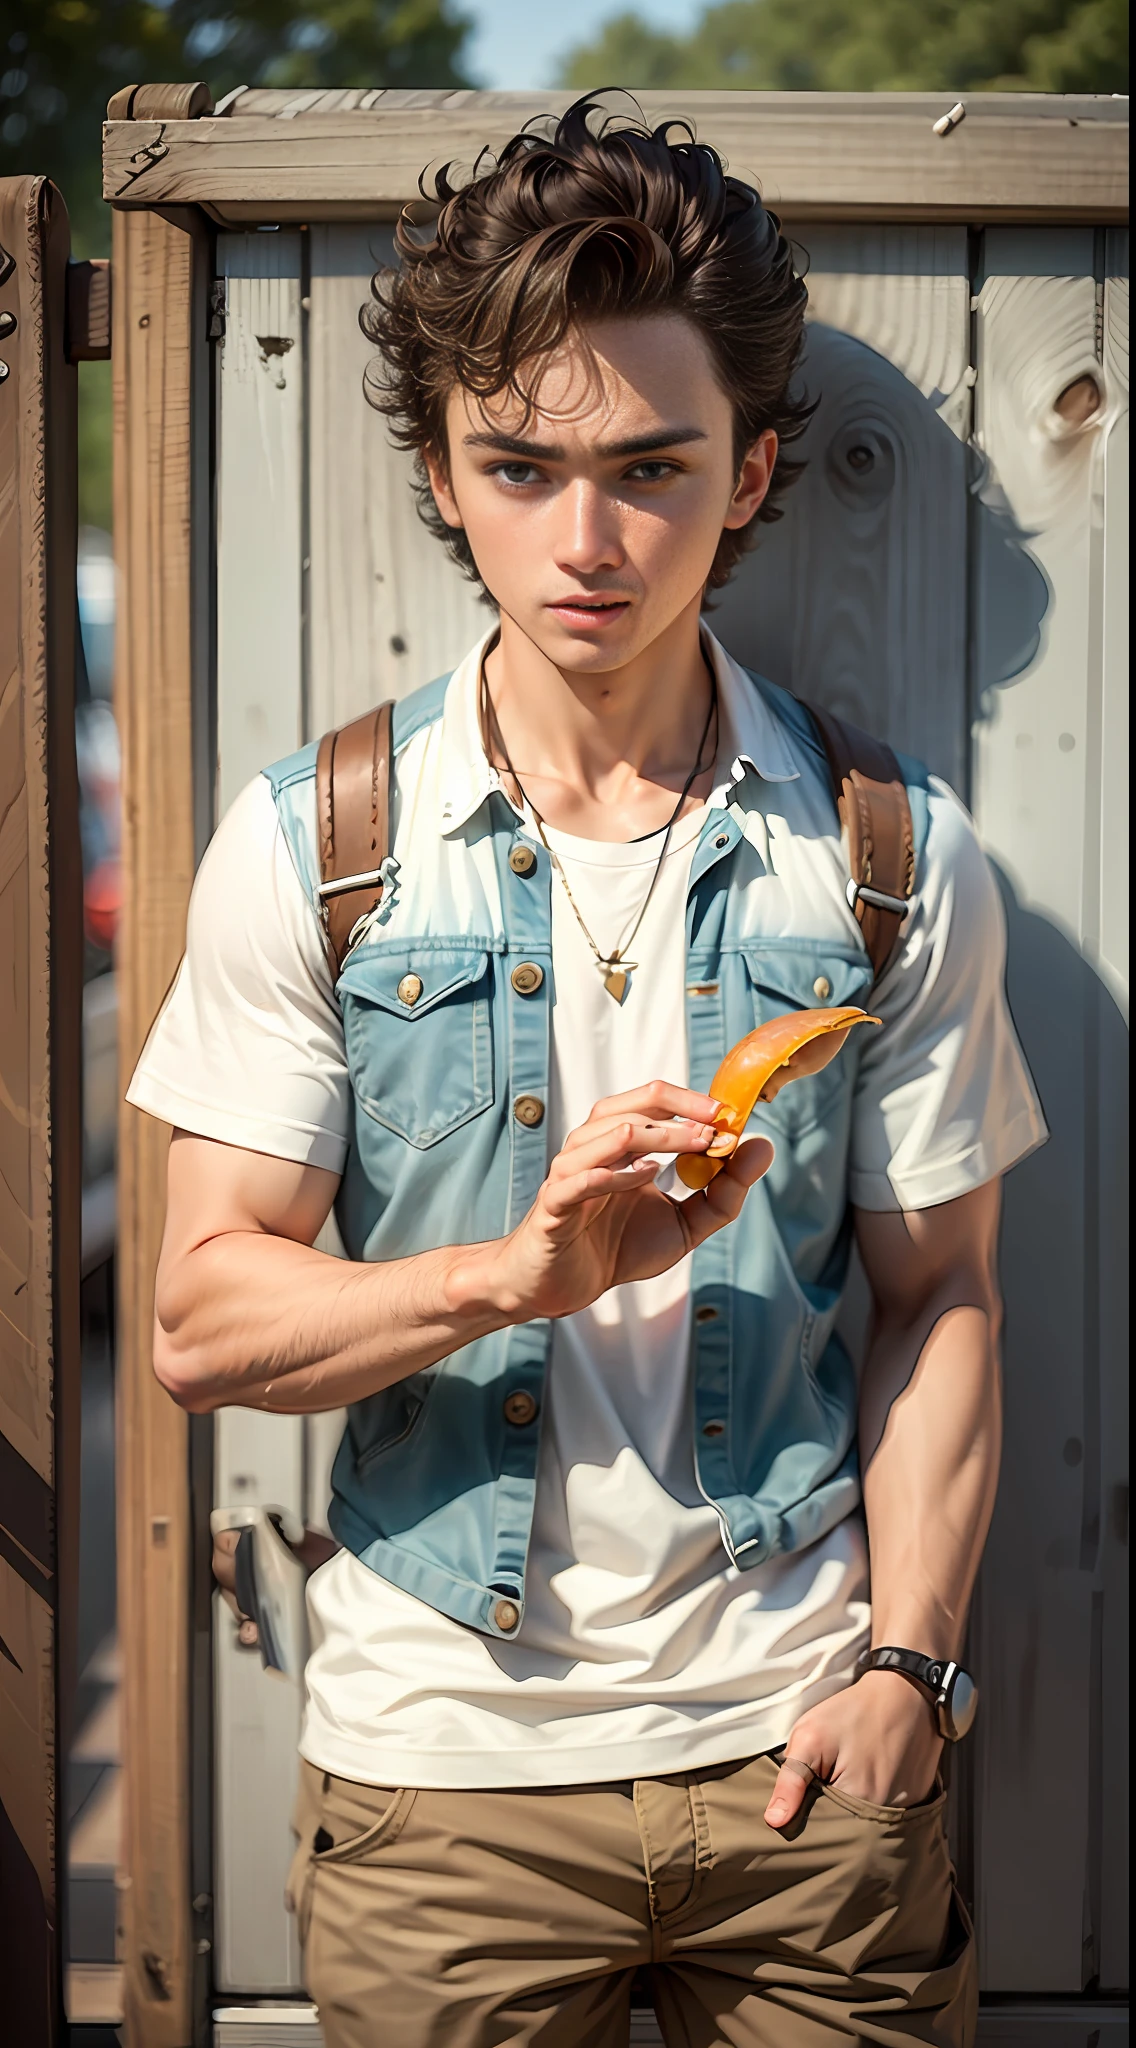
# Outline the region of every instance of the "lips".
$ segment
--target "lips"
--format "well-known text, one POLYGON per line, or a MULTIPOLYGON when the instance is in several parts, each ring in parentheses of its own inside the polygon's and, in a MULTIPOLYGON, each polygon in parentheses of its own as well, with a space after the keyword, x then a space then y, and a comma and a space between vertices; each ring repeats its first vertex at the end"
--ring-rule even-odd
POLYGON ((589 628, 600 627, 610 624, 624 615, 629 608, 629 599, 564 598, 549 604, 548 608, 562 623, 589 628))

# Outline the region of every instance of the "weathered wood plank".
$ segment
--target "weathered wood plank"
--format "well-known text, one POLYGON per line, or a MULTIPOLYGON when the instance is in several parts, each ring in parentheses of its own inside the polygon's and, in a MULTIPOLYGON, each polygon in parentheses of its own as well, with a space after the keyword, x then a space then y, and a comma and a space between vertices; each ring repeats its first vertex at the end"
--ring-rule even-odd
POLYGON ((302 720, 302 576, 301 572, 303 375, 300 234, 254 234, 220 237, 217 256, 226 296, 220 371, 219 456, 217 479, 217 815, 261 768, 300 745, 302 720))
POLYGON ((1101 1087, 1124 1067, 1124 1023, 1096 970, 1101 833, 1114 827, 1101 813, 1103 536, 1100 509, 1105 407, 1099 349, 1097 254, 1091 231, 987 231, 978 307, 977 439, 988 468, 976 502, 1002 508, 1043 573, 1049 592, 1042 637, 1032 662, 1006 661, 1015 636, 996 558, 980 559, 975 597, 979 697, 974 735, 975 816, 1005 882, 1010 944, 1009 983, 1013 1012, 1051 1124, 1051 1143, 1009 1180, 1003 1241, 1007 1456, 975 1614, 974 1657, 987 1685, 976 1745, 977 1904, 986 1989, 1074 1993, 1099 1972, 1102 1801, 1114 1802, 1111 1765, 1101 1754, 1102 1658, 1113 1668, 1114 1588, 1102 1576, 1114 1539, 1102 1518, 1102 1487, 1122 1449, 1103 1440, 1104 1416, 1113 1414, 1123 1360, 1102 1335, 1116 1324, 1121 1276, 1103 1249, 1115 1205, 1107 1126, 1117 1129, 1118 1101, 1103 1102, 1101 1087))
MULTIPOLYGON (((235 1618, 216 1594, 214 1598, 215 1771, 214 1794, 215 1903, 214 1984, 219 1991, 276 1995, 299 1991, 302 1975, 295 1918, 284 1909, 284 1890, 295 1843, 290 1824, 302 1708, 302 1688, 263 1668, 258 1650, 240 1645, 235 1618)), ((224 1409, 216 1416, 214 1492, 218 1507, 275 1506, 304 1517, 304 1419, 224 1409)))
MULTIPOLYGON (((1100 1631, 1098 1756, 1100 1839, 1098 1975, 1103 1986, 1127 1986, 1129 1965, 1129 1635, 1127 1554, 1129 1406, 1126 1361, 1128 1357, 1129 1173, 1127 1037, 1112 1027, 1100 1031, 1099 1124, 1101 1148, 1100 1257, 1096 1278, 1102 1301, 1100 1348, 1103 1363, 1100 1427, 1102 1449, 1100 1553, 1097 1580, 1100 1631)), ((1099 858, 1100 890, 1096 964, 1103 986, 1098 1001, 1107 1026, 1114 1001, 1127 1017, 1129 896, 1129 669, 1128 636, 1129 534, 1129 259, 1127 230, 1106 235, 1103 289, 1103 364, 1109 413, 1103 452, 1102 662, 1098 758, 1100 782, 1099 858)))
MULTIPOLYGON (((1127 126, 1119 102, 1086 100, 1056 103, 1015 95, 974 96, 964 121, 946 137, 932 132, 951 95, 843 95, 645 92, 640 102, 651 121, 687 116, 739 174, 758 178, 770 201, 795 218, 1126 221, 1127 217, 1127 126)), ((415 196, 422 165, 447 159, 472 165, 482 146, 497 147, 528 118, 563 107, 563 93, 472 93, 441 96, 385 94, 368 110, 309 112, 299 103, 293 119, 245 113, 243 96, 226 118, 189 121, 111 121, 104 127, 104 196, 125 207, 202 203, 227 220, 382 216, 415 196)))
POLYGON ((69 228, 59 193, 43 177, 0 180, 0 959, 0 1400, 0 1923, 4 1937, 3 2023, 32 2048, 59 2037, 65 1910, 59 1880, 63 1857, 57 1795, 73 1699, 78 1540, 80 1174, 82 1136, 80 1090, 82 919, 74 729, 74 587, 76 531, 76 374, 65 360, 65 305, 69 228))
MULTIPOLYGON (((191 632, 191 429, 193 269, 191 237, 155 215, 116 216, 114 247, 115 544, 123 594, 117 635, 115 701, 122 746, 124 905, 118 943, 120 1070, 124 1087, 180 958, 194 860, 191 632)), ((185 2048, 191 2036, 189 1712, 190 1708, 190 1547, 187 1419, 155 1381, 152 1370, 153 1292, 164 1215, 167 1130, 124 1103, 119 1132, 118 1537, 125 1799, 123 1977, 126 2039, 131 2048, 185 2048)))
POLYGON ((310 596, 311 600, 309 738, 351 718, 387 696, 398 697, 452 667, 489 623, 491 615, 418 518, 412 495, 410 460, 389 443, 385 422, 363 397, 363 374, 375 351, 359 330, 358 315, 375 270, 394 261, 389 229, 317 224, 312 230, 309 333, 310 596))
POLYGON ((969 290, 964 233, 955 229, 860 228, 828 225, 806 236, 812 313, 803 379, 819 406, 800 449, 809 466, 788 497, 783 521, 765 531, 712 611, 711 621, 737 656, 803 697, 828 706, 921 758, 966 792, 966 451, 943 416, 967 389, 969 290), (922 264, 904 277, 903 265, 922 264))
POLYGON ((928 225, 851 227, 817 223, 802 233, 801 241, 808 260, 809 318, 861 340, 893 364, 965 440, 970 421, 969 382, 970 285, 965 227, 928 225))

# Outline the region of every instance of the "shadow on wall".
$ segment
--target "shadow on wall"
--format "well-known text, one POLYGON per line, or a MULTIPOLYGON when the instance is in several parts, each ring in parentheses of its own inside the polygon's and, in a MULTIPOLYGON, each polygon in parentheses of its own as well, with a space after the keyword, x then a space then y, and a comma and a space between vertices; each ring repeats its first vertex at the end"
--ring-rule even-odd
MULTIPOLYGON (((1007 876, 995 867, 1007 917, 1009 1005, 1050 1126, 1051 1140, 1007 1179, 1001 1258, 1005 1303, 1005 1448, 1001 1484, 971 1631, 971 1652, 985 1695, 973 1752, 960 1762, 973 1791, 957 1842, 964 1888, 977 1902, 983 1949, 1032 1959, 1028 1981, 1038 1981, 1037 1948, 1064 1936, 1037 1893, 1057 1842, 1069 1889, 1085 1895, 1088 1955, 1098 1952, 1101 1888, 1115 1862, 1111 1808, 1125 1684, 1117 1633, 1127 1535, 1125 1413, 1127 1026, 1105 982, 1056 920, 1020 902, 1007 876)), ((1001 693, 1027 681, 1055 623, 1053 591, 990 466, 894 365, 851 336, 818 324, 810 328, 805 379, 820 400, 802 449, 809 466, 774 526, 718 603, 714 624, 735 654, 801 696, 837 710, 924 760, 967 797, 973 728, 994 722, 1001 693)), ((845 1336, 860 1350, 868 1306, 861 1278, 840 1320, 845 1336)))
POLYGON ((851 335, 815 322, 808 330, 803 379, 818 408, 798 449, 808 466, 788 497, 784 518, 768 529, 713 608, 712 623, 736 657, 803 697, 840 713, 925 761, 965 797, 968 791, 971 696, 1020 677, 1038 652, 1050 589, 988 468, 896 366, 851 335), (981 648, 980 673, 971 679, 970 642, 981 648), (985 615, 974 612, 980 591, 985 615))

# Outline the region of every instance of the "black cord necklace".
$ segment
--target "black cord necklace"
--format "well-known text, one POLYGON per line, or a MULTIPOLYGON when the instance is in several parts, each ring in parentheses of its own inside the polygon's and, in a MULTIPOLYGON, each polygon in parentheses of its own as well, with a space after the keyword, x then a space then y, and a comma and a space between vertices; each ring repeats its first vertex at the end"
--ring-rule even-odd
POLYGON ((670 842, 671 836, 692 786, 703 769, 703 755, 718 705, 717 680, 712 664, 707 662, 711 686, 710 701, 695 760, 664 829, 662 843, 645 896, 629 930, 612 952, 604 954, 598 946, 577 905, 561 862, 546 838, 544 820, 521 783, 513 764, 489 692, 483 659, 481 677, 483 738, 487 741, 490 720, 506 768, 523 802, 532 814, 540 838, 563 887, 569 903, 601 973, 605 990, 618 1003, 622 1003, 630 975, 639 963, 625 957, 638 932, 654 892, 670 842))

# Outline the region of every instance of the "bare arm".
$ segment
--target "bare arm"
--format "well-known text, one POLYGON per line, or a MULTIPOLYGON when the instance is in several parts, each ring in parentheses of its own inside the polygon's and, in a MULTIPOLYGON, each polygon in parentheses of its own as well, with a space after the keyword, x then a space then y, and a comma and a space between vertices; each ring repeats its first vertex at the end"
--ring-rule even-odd
MULTIPOLYGON (((940 1207, 900 1215, 858 1211, 856 1234, 873 1298, 873 1324, 861 1391, 860 1446, 872 1581, 873 1643, 898 1645, 934 1656, 959 1654, 966 1614, 993 1507, 1001 1442, 999 1343, 1001 1309, 995 1269, 1001 1185, 996 1181, 940 1207)), ((791 1735, 786 1753, 853 1794, 878 1804, 905 1804, 927 1796, 942 1747, 928 1704, 904 1678, 877 1671, 803 1715, 791 1735)), ((783 1826, 801 1806, 808 1777, 785 1765, 766 1814, 771 1825, 783 1826)))
POLYGON ((902 1216, 858 1212, 857 1235, 876 1310, 861 1392, 860 1445, 872 1575, 873 1641, 911 1647, 933 1657, 960 1653, 966 1616, 993 1509, 1001 1447, 1000 1333, 1001 1307, 996 1268, 1000 1183, 995 1181, 952 1203, 902 1216))
POLYGON ((364 1398, 497 1328, 578 1310, 612 1285, 665 1270, 738 1213, 749 1187, 769 1165, 773 1148, 762 1138, 741 1146, 704 1194, 677 1205, 653 1186, 661 1151, 704 1151, 714 1137, 712 1099, 659 1082, 597 1105, 588 1121, 567 1138, 526 1218, 505 1237, 470 1246, 452 1246, 382 1263, 348 1262, 317 1252, 312 1244, 335 1199, 336 1175, 177 1132, 170 1150, 167 1217, 156 1287, 154 1359, 157 1376, 181 1405, 194 1411, 241 1404, 279 1413, 319 1412, 364 1398))

